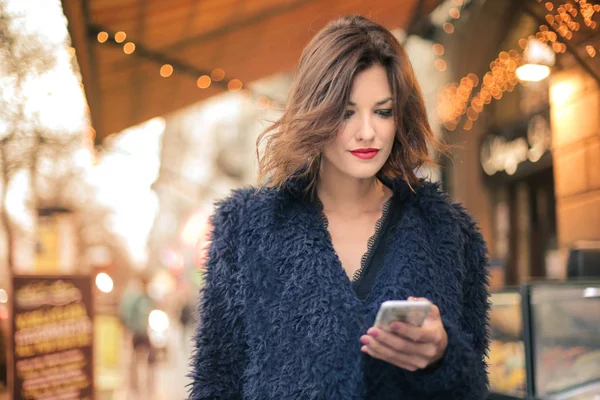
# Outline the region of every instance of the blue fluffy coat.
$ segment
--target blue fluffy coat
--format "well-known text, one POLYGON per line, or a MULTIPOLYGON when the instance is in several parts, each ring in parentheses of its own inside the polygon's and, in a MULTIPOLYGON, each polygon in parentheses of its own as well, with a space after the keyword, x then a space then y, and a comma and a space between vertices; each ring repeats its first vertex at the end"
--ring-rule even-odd
POLYGON ((488 303, 485 243, 475 225, 462 207, 451 203, 435 184, 423 182, 413 194, 401 180, 391 184, 394 191, 405 193, 404 211, 382 268, 367 299, 362 301, 357 298, 333 248, 317 205, 302 199, 298 191, 264 189, 257 192, 251 189, 241 189, 219 204, 213 219, 214 229, 200 311, 200 322, 195 339, 196 351, 192 359, 190 399, 245 399, 249 400, 316 399, 352 400, 357 399, 404 399, 482 400, 487 394, 487 376, 484 356, 488 345, 487 324, 488 303), (404 299, 409 296, 425 297, 433 301, 440 309, 449 340, 447 352, 441 363, 434 368, 416 372, 409 372, 382 361, 376 360, 361 352, 359 339, 373 323, 380 304, 385 300, 404 299))

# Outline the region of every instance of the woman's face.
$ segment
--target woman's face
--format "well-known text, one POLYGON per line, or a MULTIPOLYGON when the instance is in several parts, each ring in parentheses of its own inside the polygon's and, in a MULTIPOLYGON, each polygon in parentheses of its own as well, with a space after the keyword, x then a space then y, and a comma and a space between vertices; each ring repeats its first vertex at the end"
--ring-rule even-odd
POLYGON ((338 173, 358 179, 372 178, 378 173, 387 160, 392 150, 396 129, 393 114, 393 106, 392 93, 388 80, 386 70, 380 65, 374 65, 355 76, 352 86, 349 100, 344 117, 344 121, 340 127, 335 140, 327 144, 324 148, 322 158, 322 172, 328 173, 332 168, 338 173))

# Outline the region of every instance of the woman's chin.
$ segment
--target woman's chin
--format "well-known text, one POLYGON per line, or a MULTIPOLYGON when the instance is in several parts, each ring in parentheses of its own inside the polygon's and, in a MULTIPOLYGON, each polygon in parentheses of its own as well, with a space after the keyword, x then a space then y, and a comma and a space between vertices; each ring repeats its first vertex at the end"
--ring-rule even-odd
POLYGON ((353 171, 348 171, 347 175, 353 178, 358 179, 370 179, 375 177, 380 169, 381 168, 372 167, 374 168, 368 168, 363 166, 362 168, 358 168, 351 170, 353 171))

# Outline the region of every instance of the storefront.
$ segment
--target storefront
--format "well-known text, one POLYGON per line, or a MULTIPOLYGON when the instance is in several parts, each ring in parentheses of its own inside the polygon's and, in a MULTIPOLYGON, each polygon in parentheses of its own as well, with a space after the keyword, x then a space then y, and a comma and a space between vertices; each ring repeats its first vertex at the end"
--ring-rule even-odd
POLYGON ((443 184, 454 200, 461 202, 476 219, 489 246, 492 278, 490 324, 491 343, 488 356, 491 399, 558 399, 583 400, 598 398, 600 391, 600 307, 600 282, 596 279, 581 279, 581 275, 600 270, 599 258, 572 252, 576 248, 594 248, 598 256, 600 236, 600 59, 596 54, 600 47, 600 30, 595 26, 600 20, 582 1, 567 8, 563 2, 523 0, 502 2, 489 0, 461 15, 461 23, 455 23, 453 36, 443 43, 456 84, 444 93, 451 93, 445 135, 455 154, 443 163, 443 184), (517 67, 532 62, 525 57, 532 36, 557 54, 545 66, 547 74, 534 82, 516 78, 517 67), (571 274, 571 263, 597 266, 578 274, 571 274))
POLYGON ((485 1, 474 5, 453 22, 452 34, 442 33, 435 38, 445 49, 444 56, 454 83, 442 89, 439 97, 446 100, 444 113, 437 113, 445 127, 446 139, 455 150, 453 157, 443 164, 443 184, 454 200, 463 204, 476 219, 489 246, 493 269, 493 287, 525 282, 539 278, 562 279, 567 277, 567 260, 572 249, 588 246, 600 248, 600 58, 596 55, 600 49, 600 28, 594 23, 599 11, 591 11, 585 4, 573 5, 568 11, 560 2, 514 1, 485 1), (519 76, 521 66, 535 66, 547 72, 541 76, 519 76), (542 52, 544 57, 533 59, 542 52))
POLYGON ((492 204, 493 246, 495 250, 494 259, 496 266, 501 268, 504 284, 514 284, 526 281, 530 278, 552 276, 553 255, 557 247, 556 206, 551 148, 551 130, 548 111, 543 111, 525 117, 512 123, 496 128, 490 128, 489 133, 484 136, 480 145, 480 165, 482 178, 489 191, 492 204))

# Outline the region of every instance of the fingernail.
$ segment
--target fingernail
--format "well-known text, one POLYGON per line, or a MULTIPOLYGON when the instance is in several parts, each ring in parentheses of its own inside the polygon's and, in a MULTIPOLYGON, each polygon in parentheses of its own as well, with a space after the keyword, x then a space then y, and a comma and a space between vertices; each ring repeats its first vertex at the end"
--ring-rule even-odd
POLYGON ((362 346, 361 349, 362 352, 367 353, 368 353, 367 346, 362 346))
POLYGON ((379 333, 376 329, 372 328, 368 330, 367 333, 371 336, 375 338, 378 337, 379 333))
POLYGON ((369 343, 369 337, 367 336, 363 336, 360 338, 360 342, 365 345, 369 343))

